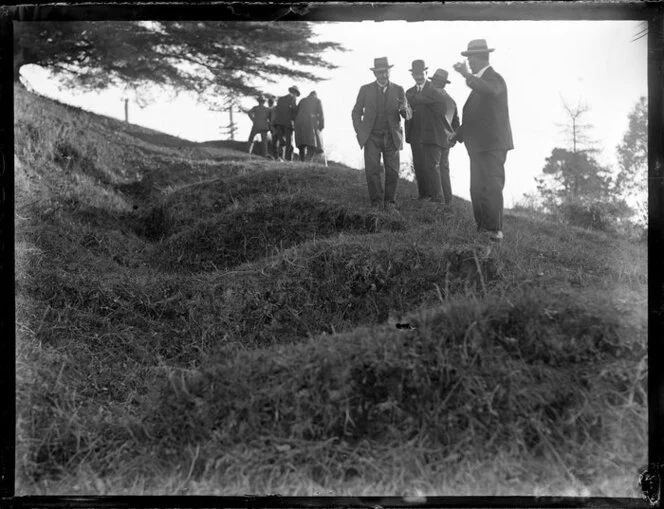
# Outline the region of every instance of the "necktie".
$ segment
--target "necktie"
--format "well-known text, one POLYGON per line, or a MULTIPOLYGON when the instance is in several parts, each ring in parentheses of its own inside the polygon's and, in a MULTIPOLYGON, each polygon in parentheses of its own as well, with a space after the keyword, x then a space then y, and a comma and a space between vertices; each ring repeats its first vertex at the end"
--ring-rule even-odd
POLYGON ((417 87, 417 91, 418 93, 421 92, 423 87, 419 85, 417 87))

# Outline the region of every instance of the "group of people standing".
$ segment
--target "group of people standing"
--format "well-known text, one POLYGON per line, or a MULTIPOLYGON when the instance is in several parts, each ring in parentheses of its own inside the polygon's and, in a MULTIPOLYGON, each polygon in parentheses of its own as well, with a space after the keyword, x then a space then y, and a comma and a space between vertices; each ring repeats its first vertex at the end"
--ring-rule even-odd
POLYGON ((258 105, 249 110, 248 114, 253 124, 249 139, 249 153, 253 150, 255 136, 260 135, 263 154, 267 157, 283 160, 291 161, 293 157, 293 137, 298 148, 300 161, 310 161, 315 154, 324 153, 323 141, 321 132, 324 128, 324 117, 322 103, 314 90, 308 96, 297 102, 300 92, 296 85, 288 89, 288 94, 279 98, 274 105, 274 99, 269 98, 267 107, 263 96, 257 97, 258 105))
MULTIPOLYGON (((407 90, 390 81, 390 65, 387 57, 375 58, 371 69, 376 79, 360 88, 351 116, 357 140, 364 153, 365 172, 371 206, 396 213, 396 194, 404 136, 401 119, 405 119, 405 141, 411 145, 413 166, 419 199, 439 204, 445 209, 452 203, 449 157, 450 150, 457 143, 464 143, 470 159, 470 192, 474 216, 479 232, 488 234, 490 240, 499 241, 503 238, 502 225, 506 154, 513 146, 508 107, 507 89, 504 79, 489 64, 489 54, 495 50, 489 47, 484 39, 471 40, 466 50, 461 53, 468 61, 454 64, 453 69, 463 76, 471 92, 463 108, 461 121, 455 102, 445 90, 449 75, 444 69, 437 69, 429 80, 424 59, 413 60, 410 71, 416 85, 407 90)), ((260 133, 264 154, 282 160, 291 160, 293 133, 301 160, 306 161, 323 151, 321 132, 325 126, 322 105, 314 90, 297 104, 300 93, 296 86, 291 86, 288 95, 279 98, 275 105, 264 106, 264 97, 258 97, 259 105, 248 112, 253 122, 250 143, 260 133)))
POLYGON ((372 207, 396 212, 395 200, 400 166, 399 152, 403 149, 403 132, 401 118, 405 120, 406 142, 411 145, 413 164, 419 199, 434 202, 449 207, 452 199, 449 165, 449 151, 457 142, 465 144, 470 160, 470 192, 474 216, 479 233, 487 233, 492 241, 502 240, 503 191, 505 179, 504 165, 507 151, 513 148, 505 80, 489 65, 489 53, 494 51, 484 39, 472 40, 461 54, 469 61, 455 64, 454 69, 464 77, 471 92, 463 108, 462 121, 459 120, 456 104, 445 90, 449 74, 444 69, 437 69, 431 78, 427 80, 427 68, 423 60, 414 60, 410 70, 416 85, 406 91, 389 79, 391 66, 386 57, 375 58, 372 70, 376 80, 361 87, 351 115, 358 142, 363 149, 368 192, 372 207))

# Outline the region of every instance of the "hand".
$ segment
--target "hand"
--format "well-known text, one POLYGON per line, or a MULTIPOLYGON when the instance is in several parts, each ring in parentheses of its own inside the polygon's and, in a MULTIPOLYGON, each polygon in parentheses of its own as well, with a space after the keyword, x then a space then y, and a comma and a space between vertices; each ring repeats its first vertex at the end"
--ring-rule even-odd
POLYGON ((454 70, 455 70, 461 74, 465 77, 470 74, 468 70, 465 62, 460 62, 453 65, 454 70))
POLYGON ((405 111, 406 107, 406 101, 405 97, 403 97, 398 99, 399 111, 405 111))

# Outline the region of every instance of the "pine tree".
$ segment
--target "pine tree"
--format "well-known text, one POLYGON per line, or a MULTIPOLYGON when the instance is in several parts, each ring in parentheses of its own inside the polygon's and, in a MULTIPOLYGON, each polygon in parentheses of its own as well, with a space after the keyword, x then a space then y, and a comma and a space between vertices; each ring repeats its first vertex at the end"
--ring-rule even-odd
POLYGON ((638 221, 645 225, 647 221, 648 151, 648 109, 646 97, 641 97, 628 116, 628 128, 621 143, 616 147, 617 151, 619 170, 616 181, 616 192, 624 196, 633 197, 632 205, 636 210, 638 221))
POLYGON ((611 178, 608 170, 602 167, 592 155, 597 151, 594 147, 594 142, 588 132, 593 128, 591 124, 584 122, 584 116, 589 112, 589 107, 580 100, 574 106, 563 100, 563 108, 567 117, 567 121, 563 126, 563 131, 569 148, 555 147, 547 159, 541 176, 536 177, 538 191, 541 196, 546 207, 552 210, 567 201, 576 201, 584 199, 598 199, 608 196, 611 184, 611 178))

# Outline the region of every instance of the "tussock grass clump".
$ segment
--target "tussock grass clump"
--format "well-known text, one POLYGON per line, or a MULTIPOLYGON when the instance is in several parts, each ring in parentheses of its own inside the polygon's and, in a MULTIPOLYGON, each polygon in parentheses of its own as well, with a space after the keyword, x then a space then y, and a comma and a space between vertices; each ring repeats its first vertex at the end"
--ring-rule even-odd
MULTIPOLYGON (((40 343, 38 337, 26 337, 31 333, 23 329, 23 341, 17 342, 17 399, 20 403, 17 422, 17 477, 19 482, 38 482, 43 479, 55 479, 78 468, 83 462, 102 475, 113 465, 133 454, 126 449, 133 439, 128 426, 128 405, 111 405, 103 395, 108 391, 107 385, 114 375, 120 383, 128 381, 120 366, 114 366, 114 373, 94 368, 102 368, 92 355, 73 355, 70 351, 40 343), (94 404, 89 398, 92 393, 99 397, 94 404), (88 387, 82 384, 80 380, 86 380, 88 387)), ((50 323, 44 323, 44 327, 50 327, 50 323)))
POLYGON ((458 292, 475 292, 499 277, 500 262, 490 257, 483 257, 469 248, 460 248, 434 244, 415 245, 391 242, 394 234, 380 233, 368 240, 361 235, 313 242, 286 251, 270 260, 242 267, 236 271, 212 275, 208 284, 216 311, 208 312, 218 317, 219 336, 249 346, 288 342, 324 332, 330 333, 348 330, 356 325, 384 323, 391 315, 399 316, 421 306, 437 303, 458 292))
MULTIPOLYGON (((357 212, 346 206, 299 194, 278 195, 264 195, 240 207, 198 222, 154 247, 156 263, 165 270, 211 271, 223 269, 260 258, 301 243, 318 238, 322 239, 340 232, 374 233, 382 230, 397 231, 406 229, 404 219, 366 211, 357 212)), ((164 228, 167 232, 167 225, 165 220, 164 228)), ((172 219, 172 211, 167 212, 172 219)))
MULTIPOLYGON (((628 392, 621 378, 628 375, 628 361, 644 354, 645 345, 620 336, 619 321, 600 306, 591 309, 571 296, 550 295, 543 292, 529 292, 507 301, 466 299, 408 317, 413 329, 403 331, 391 326, 355 329, 347 334, 317 337, 306 343, 217 356, 199 371, 174 375, 155 386, 150 415, 145 415, 152 436, 159 437, 164 445, 181 447, 208 439, 222 449, 236 443, 339 440, 350 443, 367 439, 386 444, 394 440, 417 440, 450 455, 486 457, 503 450, 535 454, 563 448, 571 440, 580 447, 587 441, 601 441, 605 435, 604 423, 597 419, 601 409, 616 403, 610 396, 628 392), (598 382, 607 365, 622 375, 598 382)), ((645 389, 645 379, 640 379, 640 395, 645 389)))

